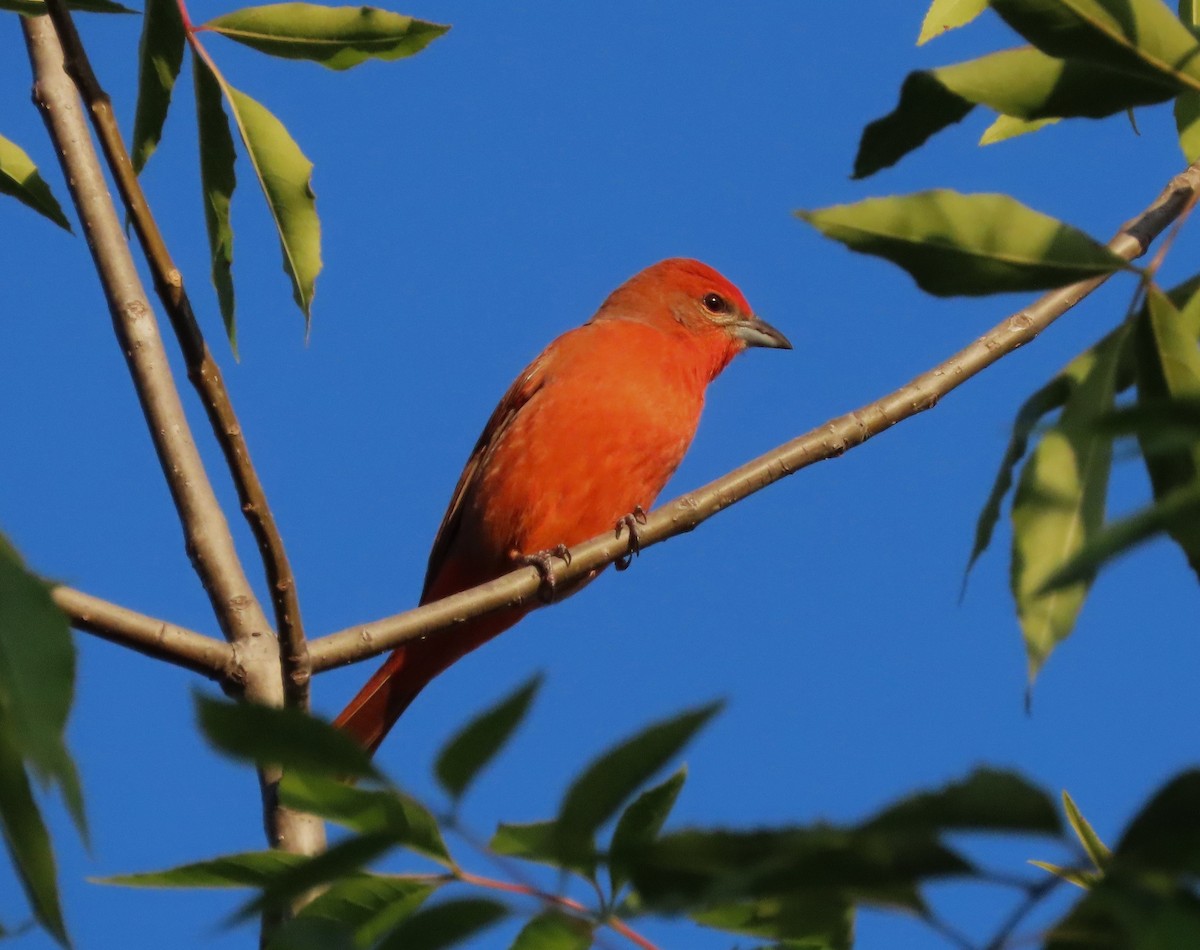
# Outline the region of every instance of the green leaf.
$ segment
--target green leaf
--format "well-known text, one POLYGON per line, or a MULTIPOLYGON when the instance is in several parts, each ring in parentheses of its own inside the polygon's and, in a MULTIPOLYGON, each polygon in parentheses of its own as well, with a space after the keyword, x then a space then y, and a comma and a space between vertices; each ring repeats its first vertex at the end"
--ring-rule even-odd
POLYGON ((623 802, 680 752, 703 726, 720 710, 722 703, 713 703, 654 724, 609 750, 591 763, 570 786, 561 804, 557 821, 559 833, 569 854, 576 850, 576 842, 589 842, 597 829, 615 815, 623 802))
POLYGON ((223 93, 271 212, 280 238, 284 269, 292 282, 294 299, 304 315, 307 327, 311 319, 311 307, 316 277, 322 266, 320 252, 320 226, 315 207, 315 196, 311 184, 312 163, 305 157, 280 121, 258 102, 231 86, 209 61, 209 70, 223 93))
POLYGON ((994 144, 1020 136, 1033 133, 1045 127, 1059 122, 1060 118, 1044 118, 1032 120, 1028 120, 1006 115, 999 115, 981 136, 978 144, 982 146, 994 144))
POLYGON ((1180 20, 1187 26, 1195 31, 1196 27, 1200 27, 1200 0, 1179 0, 1178 5, 1178 11, 1180 20))
POLYGON ((369 6, 331 7, 305 3, 280 3, 237 10, 209 21, 205 27, 228 38, 273 56, 314 61, 335 70, 343 70, 360 64, 370 58, 391 61, 416 54, 449 30, 449 26, 434 24, 369 6))
MULTIPOLYGON (((103 13, 137 14, 139 11, 124 6, 111 0, 67 0, 66 5, 71 10, 80 12, 103 13)), ((28 16, 40 16, 46 14, 46 8, 43 0, 0 0, 0 10, 8 10, 28 16)))
POLYGON ((0 827, 18 878, 38 922, 65 948, 70 943, 62 913, 52 843, 34 798, 21 756, 12 739, 11 731, 0 716, 0 827))
POLYGON ((0 135, 0 193, 12 196, 22 203, 72 233, 72 228, 61 207, 29 156, 17 145, 0 135))
POLYGON ((970 295, 1049 289, 1128 267, 1125 261, 1084 233, 1029 208, 1006 195, 992 194, 965 195, 943 189, 904 196, 878 198, 812 211, 797 211, 797 215, 827 236, 847 245, 851 250, 888 259, 908 271, 922 289, 939 296, 970 295))
POLYGON ((1194 876, 1200 873, 1200 824, 1197 820, 1197 804, 1200 800, 1200 770, 1193 769, 1178 774, 1162 787, 1131 822, 1113 852, 1113 859, 1125 866, 1133 865, 1150 870, 1163 871, 1194 876))
POLYGON ((1058 59, 1029 47, 994 52, 976 59, 931 70, 911 73, 904 81, 896 109, 865 127, 854 166, 854 178, 862 178, 893 164, 943 128, 961 121, 975 105, 984 105, 1004 115, 1028 121, 1064 117, 1104 117, 1136 106, 1163 102, 1180 92, 1176 83, 1157 75, 1134 76, 1096 64, 1058 59))
POLYGON ((81 787, 75 765, 65 744, 65 730, 74 695, 75 650, 67 620, 53 604, 49 586, 27 570, 15 549, 0 533, 0 729, 40 782, 57 784, 78 831, 87 840, 87 827, 81 787))
POLYGON ((1090 542, 1103 526, 1113 439, 1098 428, 1096 421, 1111 411, 1117 383, 1126 324, 1118 331, 1118 343, 1086 351, 1063 371, 1072 386, 1059 419, 1043 435, 1021 473, 1012 507, 1013 537, 1011 586, 1026 645, 1030 682, 1055 646, 1070 634, 1089 588, 1090 576, 1081 577, 1070 586, 1047 591, 1046 581, 1090 542))
POLYGON ((509 913, 504 904, 484 899, 459 899, 441 903, 421 910, 406 919, 380 942, 374 950, 440 950, 458 943, 496 923, 509 913))
POLYGON ((1087 889, 1103 878, 1094 872, 1081 871, 1073 868, 1067 868, 1051 863, 1030 859, 1028 863, 1050 873, 1059 878, 1080 888, 1087 889))
POLYGON ((554 867, 570 870, 590 879, 594 872, 596 857, 594 846, 586 839, 580 840, 570 837, 568 832, 560 828, 556 820, 526 823, 500 823, 488 846, 490 850, 498 854, 550 865, 554 867))
POLYGON ((1082 814, 1069 794, 1064 790, 1062 794, 1063 805, 1069 821, 1078 838, 1096 869, 1101 872, 1107 863, 1111 853, 1082 814))
POLYGON ((1129 73, 1135 77, 1159 77, 1175 83, 1180 91, 1186 88, 1200 89, 1200 46, 1193 35, 1161 0, 991 0, 990 4, 1004 20, 1028 41, 1051 56, 1092 62, 1129 73))
POLYGON ((220 84, 201 57, 193 54, 193 69, 204 214, 211 261, 211 277, 228 338, 236 358, 237 344, 235 298, 231 272, 233 257, 233 235, 230 212, 231 201, 236 185, 234 145, 226 115, 222 106, 220 84))
POLYGON ((541 684, 541 676, 536 676, 507 697, 471 721, 443 746, 435 762, 435 774, 442 787, 456 800, 462 796, 472 781, 500 750, 523 720, 541 684))
POLYGON ((1179 144, 1186 161, 1190 164, 1200 158, 1200 92, 1188 91, 1179 95, 1174 101, 1174 114, 1178 135, 1179 144))
POLYGON ((210 860, 185 864, 165 870, 118 875, 92 879, 97 883, 134 887, 173 888, 261 888, 291 868, 306 860, 303 856, 275 850, 224 855, 210 860))
POLYGON ((272 931, 265 950, 358 950, 359 945, 351 928, 332 919, 303 916, 286 920, 272 931))
POLYGON ((619 819, 612 837, 608 863, 613 897, 629 878, 624 868, 626 856, 650 844, 660 831, 674 805, 687 777, 687 770, 685 765, 664 782, 644 792, 627 807, 619 819))
MULTIPOLYGON (((1196 343, 1200 332, 1200 294, 1194 294, 1181 312, 1169 298, 1154 286, 1147 291, 1147 306, 1139 316, 1136 334, 1138 401, 1144 408, 1169 400, 1192 400, 1200 398, 1200 346, 1196 343)), ((1164 500, 1174 492, 1200 485, 1200 436, 1172 451, 1167 451, 1149 435, 1139 436, 1146 465, 1156 500, 1164 500)), ((1165 528, 1183 551, 1194 571, 1200 576, 1200 524, 1193 519, 1167 521, 1165 528)))
POLYGON ((534 917, 524 926, 509 950, 588 950, 592 945, 594 927, 590 922, 554 909, 548 909, 534 917))
POLYGON ((357 874, 336 882, 301 911, 301 918, 326 918, 352 928, 360 946, 373 946, 380 937, 418 909, 421 905, 438 887, 437 883, 394 876, 370 874, 357 874))
POLYGON ((172 92, 181 66, 186 38, 184 26, 176 0, 145 0, 143 27, 139 45, 138 91, 133 136, 130 147, 131 160, 135 173, 140 173, 159 143, 171 100, 172 92))
POLYGON ((371 761, 369 753, 338 729, 299 710, 269 707, 248 703, 231 703, 197 694, 196 701, 198 717, 205 736, 218 750, 234 758, 261 764, 279 765, 286 771, 293 770, 319 776, 381 777, 371 761))
POLYGON ((950 30, 963 26, 977 18, 988 6, 987 0, 933 0, 925 16, 917 42, 918 47, 950 30))
POLYGON ((1200 904, 1195 895, 1181 888, 1136 877, 1110 875, 1092 886, 1066 917, 1051 928, 1042 943, 1044 950, 1169 950, 1189 950, 1200 945, 1200 904))
POLYGON ((782 946, 799 950, 849 950, 853 945, 855 912, 852 901, 834 892, 829 892, 717 905, 689 915, 695 921, 703 926, 775 940, 785 941, 782 946))
POLYGON ((362 833, 381 833, 389 835, 394 843, 401 844, 446 865, 452 863, 437 821, 425 807, 413 798, 395 789, 373 791, 356 788, 333 779, 291 771, 286 773, 279 786, 280 799, 283 804, 296 810, 317 815, 362 833))
POLYGON ((1057 835, 1062 831, 1058 813, 1051 799, 1041 790, 1013 772, 979 768, 962 781, 952 783, 936 791, 919 793, 890 806, 864 825, 864 830, 914 834, 930 834, 948 831, 999 831, 1057 835))

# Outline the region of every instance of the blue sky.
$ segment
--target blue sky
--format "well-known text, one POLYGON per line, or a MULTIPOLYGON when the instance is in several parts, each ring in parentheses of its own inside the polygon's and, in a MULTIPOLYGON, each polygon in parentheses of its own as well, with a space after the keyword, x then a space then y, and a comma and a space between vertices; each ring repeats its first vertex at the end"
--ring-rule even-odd
MULTIPOLYGON (((315 636, 414 605, 430 542, 463 461, 494 404, 516 372, 554 336, 582 322, 625 277, 664 256, 697 256, 726 273, 796 350, 746 353, 714 384, 697 440, 663 498, 670 498, 909 380, 1017 309, 1026 297, 939 301, 923 296, 904 273, 822 240, 790 211, 935 186, 1007 193, 1104 238, 1149 203, 1182 163, 1168 108, 1140 110, 1136 121, 1074 122, 982 150, 974 145, 990 118, 975 114, 899 165, 862 183, 848 178, 861 126, 892 108, 904 74, 1016 43, 993 17, 917 50, 921 4, 836 4, 436 4, 402 10, 455 28, 415 59, 335 74, 312 64, 270 60, 211 35, 205 42, 231 82, 279 115, 312 161, 325 242, 310 341, 292 303, 264 206, 243 159, 234 210, 241 363, 231 360, 207 277, 189 84, 184 84, 144 181, 231 390, 298 575, 306 628, 315 636)), ((469 799, 465 817, 485 837, 497 821, 549 817, 570 777, 599 750, 651 720, 720 696, 730 704, 687 753, 690 776, 671 823, 739 826, 858 818, 911 790, 939 785, 981 763, 1018 768, 1054 792, 1067 787, 1104 838, 1112 839, 1150 791, 1193 759, 1179 727, 1200 663, 1194 579, 1177 551, 1159 541, 1107 571, 1093 589, 1075 636, 1049 660, 1025 714, 1025 662, 1007 586, 1007 526, 977 568, 964 604, 956 602, 976 519, 1021 399, 1123 315, 1134 286, 1119 279, 1028 346, 926 413, 839 459, 807 470, 643 556, 627 574, 609 573, 576 598, 534 616, 436 681, 382 748, 381 764, 406 787, 437 802, 428 767, 440 743, 470 714, 541 669, 547 681, 526 728, 469 799)), ((37 569, 87 591, 194 628, 213 632, 83 243, 4 200, 0 220, 8 250, 0 274, 6 345, 0 348, 0 524, 37 569)), ((85 880, 262 846, 254 775, 217 758, 194 732, 191 676, 80 635, 80 679, 70 739, 82 772, 94 840, 86 851, 52 807, 69 923, 80 947, 245 946, 249 933, 215 930, 236 895, 122 891, 85 880)), ((29 95, 23 48, 15 21, 0 40, 0 132, 25 146, 66 196, 29 95)), ((127 130, 132 126, 137 19, 80 17, 98 71, 127 130)), ((1012 905, 1013 894, 945 888, 948 914, 971 933, 987 934, 1012 905)), ((863 948, 941 946, 916 922, 864 913, 858 933, 863 948)), ((362 667, 321 676, 314 705, 332 716, 368 673, 362 667)), ((1136 461, 1115 468, 1112 511, 1131 511, 1148 493, 1136 461)), ((237 507, 191 392, 188 410, 232 519, 237 507)), ((735 940, 650 927, 666 946, 729 947, 735 940)), ((1056 858, 1036 841, 985 852, 1012 871, 1027 857, 1056 858)), ((1162 271, 1167 284, 1190 275, 1186 232, 1162 271)), ((0 921, 23 913, 7 869, 0 867, 0 921)), ((248 567, 257 561, 248 531, 234 524, 248 567)), ((195 21, 235 7, 197 3, 195 21)), ((478 944, 502 947, 509 928, 478 944)), ((35 934, 14 947, 50 946, 35 934)))

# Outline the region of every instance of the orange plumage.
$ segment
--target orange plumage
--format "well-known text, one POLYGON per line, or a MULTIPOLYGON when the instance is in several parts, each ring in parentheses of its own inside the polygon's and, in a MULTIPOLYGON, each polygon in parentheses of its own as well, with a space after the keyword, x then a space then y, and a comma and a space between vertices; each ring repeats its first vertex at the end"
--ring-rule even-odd
MULTIPOLYGON (((707 385, 747 346, 791 348, 784 336, 755 316, 739 290, 712 268, 694 260, 670 259, 645 269, 614 291, 588 323, 559 337, 519 375, 491 416, 464 469, 433 544, 421 602, 428 603, 491 580, 517 567, 524 556, 579 543, 609 530, 638 507, 648 510, 682 459, 696 431, 707 385)), ((481 617, 453 631, 397 648, 340 715, 335 723, 373 751, 420 690, 453 662, 519 621, 531 607, 520 607, 481 617)))

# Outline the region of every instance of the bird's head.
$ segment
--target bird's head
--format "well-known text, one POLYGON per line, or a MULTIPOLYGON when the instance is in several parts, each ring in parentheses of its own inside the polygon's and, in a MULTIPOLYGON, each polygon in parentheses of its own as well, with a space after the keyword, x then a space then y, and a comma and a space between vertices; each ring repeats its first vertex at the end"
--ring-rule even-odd
POLYGON ((628 280, 610 295, 597 315, 597 319, 624 319, 651 324, 673 333, 683 333, 714 352, 717 373, 738 353, 749 347, 791 349, 791 344, 781 332, 755 315, 742 293, 736 286, 712 267, 692 259, 672 258, 652 265, 628 280))

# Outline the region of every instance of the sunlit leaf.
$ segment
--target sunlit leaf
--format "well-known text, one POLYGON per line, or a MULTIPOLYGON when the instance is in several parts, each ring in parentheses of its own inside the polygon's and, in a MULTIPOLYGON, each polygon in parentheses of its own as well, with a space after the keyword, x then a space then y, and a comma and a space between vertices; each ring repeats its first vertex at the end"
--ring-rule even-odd
POLYGON ((1200 89, 1200 43, 1161 0, 990 0, 991 7, 1028 41, 1052 56, 1089 61, 1127 72, 1134 76, 1164 76, 1184 88, 1200 89))
POLYGON ((368 752, 340 730, 297 709, 273 708, 251 703, 231 703, 197 694, 196 703, 198 716, 203 733, 217 749, 232 757, 256 763, 282 766, 286 770, 329 776, 379 777, 368 752))
POLYGON ((1174 103, 1174 113, 1178 135, 1179 144, 1186 161, 1190 164, 1200 158, 1200 92, 1188 91, 1178 96, 1174 103))
POLYGON ((588 950, 592 945, 593 926, 590 922, 554 909, 549 909, 532 918, 522 929, 509 950, 588 950))
POLYGON ((291 59, 312 60, 337 71, 353 67, 369 59, 394 60, 416 54, 448 31, 450 27, 427 22, 369 6, 330 7, 306 3, 282 3, 240 9, 218 17, 205 24, 205 28, 270 55, 291 59))
POLYGON ((916 45, 921 45, 949 30, 963 26, 978 17, 987 7, 987 0, 933 0, 924 18, 916 45))
POLYGON ((1028 863, 1080 888, 1088 889, 1101 879, 1101 875, 1094 872, 1082 871, 1072 868, 1067 868, 1048 862, 1030 859, 1028 863))
POLYGON ((1069 821, 1078 838, 1096 869, 1101 871, 1107 863, 1111 852, 1095 832, 1090 823, 1086 820, 1069 794, 1064 790, 1062 794, 1063 805, 1069 821))
POLYGON ((275 850, 226 855, 209 860, 185 864, 166 870, 118 875, 95 879, 98 883, 135 887, 172 888, 240 888, 261 887, 287 870, 306 860, 303 856, 275 850))
POLYGON ((230 204, 236 185, 234 146, 227 118, 223 108, 220 86, 212 72, 200 56, 193 55, 193 71, 197 118, 201 181, 205 222, 210 251, 211 277, 228 338, 236 357, 237 347, 235 300, 231 271, 233 256, 233 234, 230 215, 230 204))
POLYGON ((1047 289, 1108 273, 1129 265, 1120 257, 1079 230, 1033 210, 1007 196, 996 194, 965 195, 945 189, 908 195, 878 198, 812 211, 800 211, 796 214, 826 235, 856 251, 888 259, 908 271, 922 289, 939 296, 974 295, 1047 289))
POLYGON ((509 912, 503 904, 485 899, 469 898, 443 902, 423 909, 407 918, 381 940, 374 950, 441 950, 461 942, 500 921, 509 912))
MULTIPOLYGON (((1045 431, 1022 470, 1012 508, 1013 538, 1011 585, 1024 637, 1031 681, 1053 648, 1070 634, 1090 586, 1090 576, 1082 577, 1069 586, 1046 591, 1046 582, 1098 534, 1103 524, 1112 450, 1112 437, 1100 431, 1096 421, 1111 411, 1116 388, 1122 342, 1086 351, 1063 371, 1072 386, 1059 419, 1045 431)), ((1127 324, 1117 334, 1127 332, 1127 324)))
POLYGON ((614 896, 628 878, 624 868, 625 856, 647 846, 661 830, 686 780, 687 770, 685 766, 664 782, 642 793, 625 810, 619 818, 612 837, 609 858, 609 869, 612 892, 614 896))
POLYGON ((999 115, 980 137, 979 145, 987 145, 994 144, 1020 136, 1033 133, 1045 127, 1059 122, 1060 118, 1045 118, 1028 120, 1006 115, 999 115))
POLYGON ((29 156, 17 145, 0 135, 0 194, 8 194, 71 233, 72 229, 61 207, 29 156))
POLYGON ((454 798, 460 798, 472 781, 500 750, 523 720, 540 686, 541 676, 532 679, 497 704, 476 717, 447 742, 439 753, 435 763, 435 774, 442 787, 454 798))
POLYGON ((133 135, 130 145, 130 155, 135 173, 140 173, 159 143, 171 100, 173 88, 181 67, 186 36, 176 0, 145 0, 143 26, 139 46, 138 92, 133 135))

